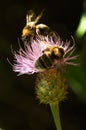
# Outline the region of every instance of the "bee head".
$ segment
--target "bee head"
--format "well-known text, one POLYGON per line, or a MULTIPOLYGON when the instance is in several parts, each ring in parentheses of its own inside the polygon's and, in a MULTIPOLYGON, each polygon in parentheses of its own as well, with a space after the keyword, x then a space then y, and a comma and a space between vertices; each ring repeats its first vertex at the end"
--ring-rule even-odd
POLYGON ((42 51, 43 53, 44 54, 48 55, 47 56, 51 55, 52 51, 52 47, 49 47, 42 51))
POLYGON ((25 26, 22 31, 22 36, 26 36, 33 35, 33 31, 35 30, 32 30, 30 26, 25 26))
POLYGON ((62 58, 64 54, 64 50, 63 47, 54 47, 53 50, 53 55, 54 53, 55 57, 60 58, 62 58))

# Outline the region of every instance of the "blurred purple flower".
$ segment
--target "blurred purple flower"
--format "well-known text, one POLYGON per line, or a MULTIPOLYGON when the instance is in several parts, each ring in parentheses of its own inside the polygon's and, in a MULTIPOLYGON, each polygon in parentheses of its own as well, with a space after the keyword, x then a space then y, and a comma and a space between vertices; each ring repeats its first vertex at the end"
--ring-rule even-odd
POLYGON ((71 60, 76 59, 77 56, 71 56, 75 49, 75 45, 74 43, 71 47, 70 45, 70 41, 66 41, 65 43, 62 41, 61 41, 60 37, 55 43, 52 38, 45 37, 44 39, 40 39, 42 38, 40 37, 35 40, 32 40, 30 45, 30 43, 24 45, 24 49, 23 50, 21 46, 18 52, 13 52, 14 56, 14 64, 12 65, 13 67, 13 71, 18 72, 18 75, 27 74, 32 74, 36 72, 40 72, 42 70, 37 70, 35 67, 35 63, 39 57, 43 55, 43 50, 47 48, 48 47, 52 46, 52 47, 56 46, 54 47, 62 47, 64 51, 64 53, 63 57, 61 61, 57 60, 57 66, 60 66, 68 64, 72 65, 76 65, 75 63, 71 62, 71 60))

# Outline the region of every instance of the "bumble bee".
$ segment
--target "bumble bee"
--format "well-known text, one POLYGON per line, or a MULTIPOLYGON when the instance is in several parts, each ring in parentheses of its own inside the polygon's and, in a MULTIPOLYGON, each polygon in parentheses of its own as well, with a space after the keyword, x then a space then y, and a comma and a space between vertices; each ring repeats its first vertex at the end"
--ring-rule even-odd
POLYGON ((41 31, 44 31, 44 33, 48 32, 46 31, 50 29, 49 28, 47 25, 43 24, 37 24, 41 17, 42 17, 44 9, 36 18, 34 11, 33 10, 29 10, 26 16, 26 26, 23 28, 22 33, 22 40, 24 41, 28 41, 32 38, 34 38, 37 34, 41 34, 41 31))
POLYGON ((63 58, 65 52, 64 51, 63 47, 57 47, 59 46, 55 47, 57 46, 52 47, 54 46, 50 47, 52 46, 48 47, 44 50, 43 51, 42 53, 44 53, 36 60, 35 65, 36 66, 34 66, 36 70, 41 70, 42 71, 53 67, 56 66, 57 62, 57 61, 61 61, 63 58))

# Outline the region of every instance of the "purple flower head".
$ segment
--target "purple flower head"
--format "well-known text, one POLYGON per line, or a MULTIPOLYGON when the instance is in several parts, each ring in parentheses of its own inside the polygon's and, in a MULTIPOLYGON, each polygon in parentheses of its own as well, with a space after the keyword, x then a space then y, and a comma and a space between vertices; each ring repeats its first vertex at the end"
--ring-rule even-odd
POLYGON ((71 60, 76 59, 77 56, 71 56, 75 49, 75 45, 74 43, 71 47, 70 45, 70 41, 66 41, 65 43, 59 38, 56 42, 51 38, 46 37, 42 38, 41 37, 37 37, 36 40, 32 40, 30 45, 30 43, 24 45, 24 49, 23 50, 21 46, 18 52, 14 52, 13 55, 14 53, 14 58, 13 71, 18 72, 19 75, 26 74, 34 74, 32 73, 48 70, 46 69, 37 69, 35 66, 36 63, 39 58, 42 57, 43 53, 43 51, 47 49, 48 48, 57 47, 58 49, 58 47, 63 49, 64 53, 63 58, 62 56, 61 60, 57 59, 59 58, 55 59, 55 63, 53 66, 53 64, 50 66, 48 67, 50 68, 58 66, 62 66, 68 64, 75 65, 77 65, 72 62, 71 61, 71 60))

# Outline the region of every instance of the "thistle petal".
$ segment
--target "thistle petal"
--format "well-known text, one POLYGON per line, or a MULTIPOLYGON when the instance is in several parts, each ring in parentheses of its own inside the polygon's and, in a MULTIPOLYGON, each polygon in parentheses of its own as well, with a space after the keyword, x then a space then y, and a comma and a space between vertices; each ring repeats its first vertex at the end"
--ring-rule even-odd
POLYGON ((59 37, 58 39, 55 43, 55 41, 53 41, 52 36, 50 39, 47 35, 47 37, 43 37, 39 36, 35 39, 37 40, 32 40, 30 45, 30 43, 24 45, 24 49, 23 50, 21 46, 19 46, 20 48, 18 52, 13 51, 14 57, 13 71, 20 73, 19 74, 19 75, 26 74, 32 74, 36 72, 40 72, 42 70, 39 70, 35 69, 34 64, 35 66, 35 63, 39 57, 43 55, 43 50, 50 46, 52 47, 56 46, 54 47, 62 47, 64 51, 64 54, 63 59, 59 60, 57 58, 56 64, 55 66, 51 66, 50 68, 55 67, 56 69, 56 66, 61 66, 66 64, 75 65, 75 63, 69 61, 76 59, 78 57, 76 56, 72 56, 72 55, 75 50, 75 45, 74 43, 71 47, 70 44, 70 40, 69 42, 67 41, 64 43, 59 37))

